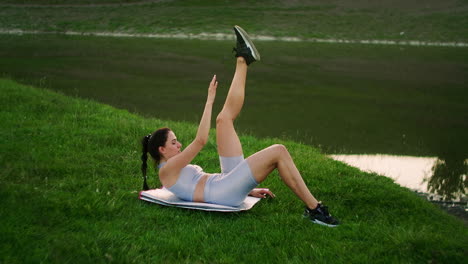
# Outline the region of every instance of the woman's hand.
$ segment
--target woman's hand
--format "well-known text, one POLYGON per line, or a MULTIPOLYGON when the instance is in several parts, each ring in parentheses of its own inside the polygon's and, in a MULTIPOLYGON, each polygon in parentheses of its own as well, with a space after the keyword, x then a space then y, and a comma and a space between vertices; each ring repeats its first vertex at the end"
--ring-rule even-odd
POLYGON ((267 195, 273 198, 275 198, 275 195, 267 188, 255 188, 248 194, 251 196, 261 198, 266 198, 267 196, 267 195))
POLYGON ((213 104, 215 99, 216 93, 216 91, 218 83, 216 79, 216 75, 214 75, 212 80, 209 85, 207 101, 207 103, 213 104))

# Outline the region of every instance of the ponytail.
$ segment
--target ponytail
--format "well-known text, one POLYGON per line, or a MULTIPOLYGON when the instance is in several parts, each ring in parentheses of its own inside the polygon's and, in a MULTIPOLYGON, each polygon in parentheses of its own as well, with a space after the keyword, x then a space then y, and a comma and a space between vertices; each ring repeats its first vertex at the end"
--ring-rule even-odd
POLYGON ((169 128, 161 128, 150 134, 146 136, 142 139, 142 153, 141 158, 142 164, 141 169, 143 176, 143 190, 148 190, 150 189, 147 183, 147 168, 148 152, 154 160, 157 166, 160 162, 161 158, 161 154, 159 152, 159 147, 164 146, 167 140, 168 132, 171 131, 169 128))
POLYGON ((145 190, 145 191, 150 189, 147 183, 147 163, 148 155, 147 157, 148 147, 148 143, 151 136, 151 134, 149 134, 142 139, 142 154, 141 158, 142 162, 141 170, 143 175, 143 181, 144 179, 143 186, 143 190, 145 190))

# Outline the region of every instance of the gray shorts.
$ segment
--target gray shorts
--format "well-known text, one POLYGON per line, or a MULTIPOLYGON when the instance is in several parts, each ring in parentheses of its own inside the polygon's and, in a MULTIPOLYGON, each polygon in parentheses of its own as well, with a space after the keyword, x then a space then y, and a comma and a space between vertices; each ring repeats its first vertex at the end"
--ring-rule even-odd
POLYGON ((204 198, 205 202, 232 206, 239 206, 245 199, 252 189, 254 189, 258 184, 255 179, 247 162, 243 156, 233 157, 221 157, 220 155, 221 173, 219 174, 214 174, 208 178, 204 190, 204 198))

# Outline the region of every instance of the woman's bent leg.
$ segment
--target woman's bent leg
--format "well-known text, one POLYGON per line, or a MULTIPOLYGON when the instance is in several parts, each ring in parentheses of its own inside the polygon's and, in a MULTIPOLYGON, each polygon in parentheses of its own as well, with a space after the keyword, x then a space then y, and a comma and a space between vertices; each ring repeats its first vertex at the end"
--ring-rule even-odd
POLYGON ((255 180, 260 183, 276 168, 278 168, 280 176, 285 183, 307 206, 307 207, 312 209, 317 207, 318 202, 308 189, 303 179, 293 161, 287 149, 282 145, 275 145, 258 152, 247 158, 247 160, 255 180))
POLYGON ((239 139, 234 127, 233 123, 235 119, 240 112, 242 108, 244 101, 245 87, 247 71, 247 65, 243 57, 238 57, 235 72, 227 97, 223 108, 216 119, 216 128, 218 152, 220 156, 227 157, 234 157, 243 155, 242 147, 239 139))

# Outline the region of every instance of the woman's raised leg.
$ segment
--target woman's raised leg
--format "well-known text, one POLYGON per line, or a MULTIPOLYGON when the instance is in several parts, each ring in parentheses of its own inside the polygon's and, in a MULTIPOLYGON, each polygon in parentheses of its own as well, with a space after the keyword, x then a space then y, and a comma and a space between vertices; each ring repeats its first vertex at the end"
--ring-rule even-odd
POLYGON ((260 151, 248 157, 247 160, 255 180, 260 183, 276 168, 278 169, 280 176, 287 186, 306 204, 308 208, 312 209, 317 208, 318 202, 308 189, 300 173, 294 163, 291 156, 285 146, 277 144, 260 151))
POLYGON ((217 117, 216 122, 216 129, 218 153, 220 156, 227 157, 234 157, 243 155, 242 147, 233 123, 242 108, 244 101, 246 77, 247 73, 247 65, 245 59, 242 57, 237 57, 235 73, 223 108, 217 117))

